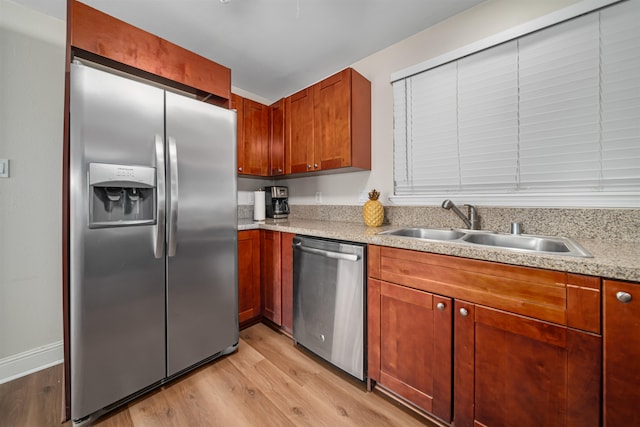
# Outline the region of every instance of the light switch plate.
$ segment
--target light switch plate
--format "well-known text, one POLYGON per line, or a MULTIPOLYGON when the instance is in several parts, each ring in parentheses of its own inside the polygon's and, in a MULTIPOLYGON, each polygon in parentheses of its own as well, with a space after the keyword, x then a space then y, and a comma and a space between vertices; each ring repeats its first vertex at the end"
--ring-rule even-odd
POLYGON ((0 178, 8 178, 9 176, 9 160, 7 159, 0 159, 0 178))

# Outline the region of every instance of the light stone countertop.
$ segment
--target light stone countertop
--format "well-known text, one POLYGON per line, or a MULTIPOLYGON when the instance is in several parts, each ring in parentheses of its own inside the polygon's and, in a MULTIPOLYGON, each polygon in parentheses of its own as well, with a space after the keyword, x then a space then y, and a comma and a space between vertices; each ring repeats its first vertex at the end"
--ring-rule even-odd
POLYGON ((587 258, 568 256, 530 253, 457 242, 443 242, 431 241, 376 234, 382 231, 401 227, 397 226, 385 226, 377 228, 368 227, 361 223, 297 219, 281 220, 268 219, 264 221, 238 220, 238 230, 261 229, 372 244, 462 257, 530 267, 542 268, 614 279, 640 282, 640 243, 630 242, 614 242, 574 239, 594 256, 587 258))

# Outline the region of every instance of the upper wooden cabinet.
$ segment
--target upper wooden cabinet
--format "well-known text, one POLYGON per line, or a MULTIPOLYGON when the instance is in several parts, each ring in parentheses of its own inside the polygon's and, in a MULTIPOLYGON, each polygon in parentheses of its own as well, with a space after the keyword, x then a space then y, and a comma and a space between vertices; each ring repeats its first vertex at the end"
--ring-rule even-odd
POLYGON ((637 406, 640 397, 640 284, 610 280, 604 280, 603 290, 604 380, 604 427, 627 426, 640 426, 640 411, 637 406))
POLYGON ((244 175, 261 176, 269 176, 269 107, 257 102, 247 99, 233 93, 231 105, 233 109, 236 109, 238 115, 237 144, 237 166, 238 174, 244 175))
POLYGON ((245 98, 243 102, 243 161, 241 166, 243 174, 259 176, 268 176, 269 158, 269 142, 268 138, 269 122, 269 108, 262 104, 245 98))
POLYGON ((354 70, 350 68, 344 70, 286 98, 286 154, 285 169, 287 174, 301 173, 341 169, 348 170, 371 170, 371 93, 370 82, 354 70))
POLYGON ((338 73, 273 104, 269 107, 234 94, 232 98, 232 108, 238 109, 238 173, 242 175, 273 176, 325 171, 371 170, 371 105, 370 82, 351 68, 338 73))
POLYGON ((237 145, 237 169, 239 175, 246 175, 267 177, 285 175, 284 157, 285 105, 284 98, 270 106, 265 105, 232 93, 231 108, 236 109, 238 114, 237 145))
POLYGON ((231 95, 231 70, 223 66, 154 35, 77 1, 73 0, 68 2, 67 15, 67 41, 71 54, 123 70, 130 73, 193 93, 200 99, 206 98, 208 102, 228 108, 231 95))
POLYGON ((313 170, 314 140, 314 113, 313 92, 312 88, 306 88, 285 99, 286 108, 285 159, 285 166, 286 174, 309 172, 313 170))
POLYGON ((285 171, 285 100, 281 99, 269 107, 270 120, 269 125, 269 176, 275 176, 284 175, 285 171))

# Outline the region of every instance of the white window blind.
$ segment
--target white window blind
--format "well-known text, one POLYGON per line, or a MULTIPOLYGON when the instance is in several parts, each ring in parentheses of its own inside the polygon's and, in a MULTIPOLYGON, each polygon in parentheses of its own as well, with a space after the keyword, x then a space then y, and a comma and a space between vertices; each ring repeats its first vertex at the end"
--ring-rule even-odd
MULTIPOLYGON (((394 188, 396 196, 459 194, 534 195, 539 200, 541 194, 579 194, 581 205, 590 206, 590 196, 608 192, 640 206, 640 18, 640 0, 630 0, 535 32, 393 82, 394 106, 394 188)), ((563 196, 558 198, 560 206, 568 199, 563 196)))

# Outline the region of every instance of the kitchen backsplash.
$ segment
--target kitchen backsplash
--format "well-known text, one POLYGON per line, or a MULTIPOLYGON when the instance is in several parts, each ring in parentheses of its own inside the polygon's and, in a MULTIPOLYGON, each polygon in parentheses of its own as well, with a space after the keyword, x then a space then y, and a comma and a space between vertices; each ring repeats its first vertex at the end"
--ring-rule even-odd
MULTIPOLYGON (((481 221, 481 228, 506 233, 510 231, 510 222, 521 222, 524 234, 559 235, 580 239, 592 239, 610 241, 638 241, 640 237, 640 209, 636 209, 520 208, 488 207, 477 206, 481 221)), ((438 207, 385 206, 385 225, 402 226, 420 226, 432 228, 463 228, 462 221, 451 212, 438 207)), ((351 222, 362 223, 362 206, 326 205, 290 205, 291 213, 289 218, 296 219, 351 222)), ((238 205, 238 219, 253 219, 253 205, 238 205)))

